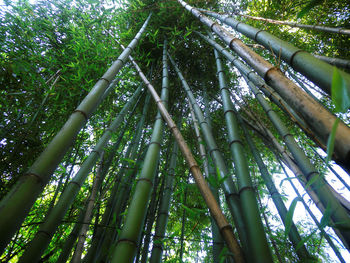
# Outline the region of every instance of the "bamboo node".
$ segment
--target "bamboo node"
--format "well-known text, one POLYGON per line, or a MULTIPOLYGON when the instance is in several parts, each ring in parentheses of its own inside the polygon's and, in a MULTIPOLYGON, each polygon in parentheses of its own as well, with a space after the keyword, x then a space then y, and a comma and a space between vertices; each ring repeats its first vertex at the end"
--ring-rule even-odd
POLYGON ((80 110, 77 109, 73 111, 73 113, 77 112, 82 114, 87 122, 88 118, 88 117, 86 113, 80 110))
POLYGON ((24 177, 28 177, 26 176, 31 177, 32 177, 36 179, 39 183, 43 184, 43 180, 44 181, 42 177, 41 176, 31 172, 29 173, 27 173, 22 176, 24 177))
POLYGON ((259 30, 255 33, 254 37, 254 41, 256 41, 257 43, 256 37, 257 39, 257 35, 261 32, 262 32, 266 30, 261 30, 263 29, 259 30))
POLYGON ((252 190, 254 193, 254 188, 251 186, 245 186, 241 188, 240 187, 238 194, 239 195, 241 195, 242 192, 246 190, 252 190))
POLYGON ((137 179, 137 182, 141 181, 145 181, 148 182, 153 188, 153 183, 150 179, 146 178, 141 178, 137 179))
POLYGON ((238 143, 242 145, 243 147, 243 144, 241 140, 239 139, 234 139, 236 140, 232 140, 229 144, 229 146, 230 148, 233 143, 238 143))
POLYGON ((120 239, 117 241, 117 245, 119 243, 128 243, 136 247, 137 247, 137 243, 134 241, 129 239, 123 238, 125 239, 120 239))
POLYGON ((160 143, 156 141, 153 141, 149 143, 149 146, 153 144, 155 144, 159 145, 160 148, 161 146, 161 144, 160 143))
POLYGON ((100 80, 104 80, 109 84, 107 85, 111 84, 111 81, 106 78, 102 77, 101 76, 100 80))
POLYGON ((291 55, 289 61, 289 62, 292 67, 294 67, 293 62, 293 60, 296 54, 300 52, 307 52, 301 49, 300 49, 298 50, 291 55))

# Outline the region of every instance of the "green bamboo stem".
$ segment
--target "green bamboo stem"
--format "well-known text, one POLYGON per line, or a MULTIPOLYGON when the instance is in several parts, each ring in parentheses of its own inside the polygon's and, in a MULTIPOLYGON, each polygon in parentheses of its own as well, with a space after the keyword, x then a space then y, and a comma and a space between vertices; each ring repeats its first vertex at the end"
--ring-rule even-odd
MULTIPOLYGON (((171 57, 169 56, 170 61, 171 61, 176 72, 188 97, 189 101, 192 105, 193 109, 202 129, 204 138, 212 159, 219 173, 220 178, 223 179, 222 187, 225 193, 229 208, 237 229, 243 249, 247 249, 248 240, 247 231, 243 218, 237 190, 224 160, 223 156, 216 143, 211 130, 209 124, 205 121, 204 116, 193 95, 187 83, 179 69, 171 57)), ((248 253, 248 250, 244 251, 248 253)))
MULTIPOLYGON (((142 250, 140 263, 146 263, 148 258, 149 251, 149 247, 151 239, 152 229, 155 222, 156 218, 157 209, 161 200, 162 196, 160 194, 164 189, 164 180, 158 191, 158 188, 161 183, 160 180, 161 178, 157 176, 155 178, 154 185, 154 189, 152 195, 152 196, 148 209, 144 224, 145 224, 144 237, 142 244, 142 250)), ((159 172, 158 170, 159 168, 158 166, 157 169, 156 174, 160 173, 159 172)))
POLYGON ((76 136, 100 103, 100 100, 108 85, 114 78, 126 61, 133 48, 136 46, 150 19, 150 15, 135 37, 130 43, 128 47, 111 66, 93 88, 73 113, 63 127, 54 138, 34 163, 28 171, 17 183, 0 203, 0 236, 2 237, 0 241, 0 252, 1 254, 14 234, 19 228, 39 194, 43 191, 44 187, 48 182, 52 174, 60 162, 66 152, 74 141, 76 136))
POLYGON ((230 251, 234 254, 234 258, 237 263, 245 262, 242 250, 234 236, 232 229, 222 212, 200 170, 198 165, 193 156, 188 146, 178 128, 172 119, 154 88, 147 79, 138 66, 136 62, 130 58, 138 72, 141 78, 148 88, 157 104, 159 110, 174 136, 184 157, 198 187, 202 196, 206 203, 212 216, 213 216, 219 228, 222 235, 225 240, 230 251))
POLYGON ((282 25, 286 25, 292 27, 296 27, 300 28, 313 30, 326 32, 329 33, 334 33, 341 34, 350 35, 350 29, 343 28, 339 27, 331 27, 315 25, 309 25, 297 23, 296 22, 286 21, 277 20, 266 18, 258 17, 242 14, 236 13, 236 15, 240 16, 259 21, 261 21, 274 24, 282 25))
POLYGON ((125 105, 116 118, 102 136, 88 157, 81 166, 78 172, 61 195, 59 200, 55 206, 47 216, 44 223, 43 223, 31 242, 18 262, 32 262, 38 260, 49 244, 56 230, 64 216, 76 197, 82 185, 86 179, 92 168, 96 163, 100 157, 104 148, 109 141, 112 135, 119 127, 122 124, 125 117, 129 110, 136 102, 142 91, 142 84, 139 87, 125 105))
POLYGON ((221 60, 218 51, 214 49, 214 51, 217 67, 217 74, 219 81, 225 119, 228 132, 228 136, 231 154, 231 156, 234 162, 236 175, 238 184, 242 211, 247 228, 248 241, 252 257, 252 261, 269 262, 273 261, 270 249, 266 237, 263 225, 261 220, 258 206, 251 180, 248 165, 243 146, 243 143, 240 137, 238 123, 237 119, 227 86, 221 60))
MULTIPOLYGON (((246 128, 244 123, 238 115, 239 122, 244 132, 245 137, 251 151, 258 166, 262 177, 267 187, 273 201, 281 218, 283 223, 285 224, 287 213, 287 209, 285 206, 280 194, 275 186, 273 181, 259 153, 249 133, 246 128)), ((301 238, 296 227, 294 223, 291 224, 290 230, 288 234, 289 238, 293 245, 300 260, 303 261, 312 260, 311 256, 303 243, 298 250, 296 249, 300 242, 301 238)))
POLYGON ((329 64, 333 65, 339 68, 344 68, 342 69, 350 70, 350 60, 338 58, 333 58, 325 56, 319 55, 314 54, 315 57, 323 61, 328 63, 329 64))
POLYGON ((148 262, 155 263, 160 263, 162 259, 163 247, 163 239, 165 235, 169 214, 170 204, 172 196, 173 189, 173 185, 175 174, 176 163, 178 150, 178 146, 175 140, 172 147, 169 166, 166 173, 165 186, 160 203, 158 215, 156 223, 154 239, 153 240, 153 246, 151 254, 150 261, 148 262))
MULTIPOLYGON (((134 195, 130 203, 124 225, 118 238, 117 244, 112 253, 112 262, 132 262, 134 258, 143 224, 144 219, 147 211, 147 205, 149 201, 151 192, 152 191, 154 178, 160 152, 161 142, 162 144, 163 128, 164 124, 160 114, 158 111, 153 130, 151 141, 146 154, 143 167, 136 185, 134 195)), ((163 50, 163 70, 162 93, 161 100, 167 102, 168 100, 169 93, 168 88, 169 84, 168 75, 168 68, 166 54, 166 49, 167 43, 165 40, 163 50)), ((130 56, 130 60, 133 61, 133 60, 130 56)))
POLYGON ((101 158, 100 163, 95 176, 90 196, 89 196, 85 213, 83 220, 84 224, 79 232, 79 236, 77 244, 74 253, 70 262, 73 263, 78 263, 81 261, 81 257, 84 247, 84 245, 88 229, 89 229, 89 224, 86 224, 91 222, 93 211, 93 209, 97 194, 100 187, 100 184, 102 180, 102 174, 104 159, 104 150, 101 155, 101 158))
POLYGON ((276 113, 271 108, 251 81, 247 81, 248 85, 264 109, 264 110, 271 121, 274 125, 286 144, 286 145, 291 152, 294 158, 307 180, 311 184, 311 188, 314 190, 325 208, 331 209, 331 217, 337 227, 344 237, 348 246, 350 243, 350 218, 347 212, 340 203, 334 196, 327 186, 327 184, 317 171, 308 159, 305 154, 297 144, 293 137, 281 121, 276 113))
POLYGON ((257 197, 260 208, 265 224, 265 225, 267 229, 269 238, 272 246, 274 250, 275 254, 277 258, 280 263, 284 263, 286 261, 282 258, 281 254, 272 234, 272 230, 269 223, 265 212, 263 208, 261 200, 259 194, 257 194, 257 197))
MULTIPOLYGON (((97 250, 94 254, 95 259, 98 261, 106 261, 109 254, 110 247, 114 240, 116 233, 117 226, 121 221, 120 215, 123 210, 124 206, 128 199, 131 186, 133 180, 136 174, 137 170, 139 166, 137 161, 135 165, 132 169, 125 170, 123 167, 118 174, 118 178, 121 178, 116 194, 113 208, 110 213, 108 227, 104 229, 97 250), (116 223, 111 219, 116 218, 116 223)), ((150 103, 150 94, 148 93, 145 99, 143 110, 143 112, 140 119, 134 136, 125 154, 126 159, 135 161, 137 158, 137 156, 143 128, 149 107, 150 103)), ((122 166, 127 166, 127 161, 122 166)))
MULTIPOLYGON (((333 66, 298 48, 294 46, 289 42, 280 39, 271 34, 266 31, 255 28, 226 15, 221 15, 214 12, 207 11, 206 14, 213 17, 230 26, 237 31, 241 33, 249 38, 254 40, 268 49, 272 49, 275 54, 279 56, 295 70, 301 73, 321 88, 325 92, 330 95, 331 93, 333 66)), ((345 80, 347 88, 350 88, 350 74, 343 71, 341 73, 345 80)))
MULTIPOLYGON (((282 96, 281 92, 274 87, 274 90, 290 105, 292 109, 301 114, 302 117, 322 144, 327 144, 328 137, 331 131, 331 128, 336 117, 333 115, 321 105, 312 100, 312 98, 306 103, 298 103, 303 101, 307 94, 301 91, 299 87, 295 86, 294 91, 288 95, 286 94, 282 96)), ((348 142, 350 147, 350 134, 348 135, 349 128, 344 123, 340 123, 341 127, 341 131, 337 129, 334 150, 336 157, 335 161, 344 168, 350 168, 350 162, 348 160, 347 148, 348 142)), ((257 86, 260 87, 265 84, 259 77, 258 75, 248 69, 240 60, 235 58, 231 53, 227 51, 221 46, 214 41, 200 34, 200 36, 204 39, 236 66, 244 75, 248 76, 248 79, 257 86)))
MULTIPOLYGON (((75 242, 78 237, 81 227, 82 229, 82 224, 84 217, 86 209, 86 208, 79 214, 78 219, 78 221, 74 226, 66 241, 64 242, 64 246, 60 255, 56 263, 66 263, 68 259, 75 242)), ((102 177, 105 177, 112 162, 113 156, 114 158, 116 152, 119 147, 122 140, 127 127, 129 126, 125 125, 123 130, 119 135, 119 136, 117 140, 112 147, 112 150, 109 155, 106 161, 106 163, 103 169, 102 173, 102 177)), ((88 206, 86 202, 85 207, 88 206)), ((130 121, 128 120, 127 124, 130 121)), ((101 200, 101 195, 100 198, 101 200)))
MULTIPOLYGON (((189 104, 191 112, 191 116, 193 120, 195 131, 199 145, 199 148, 201 156, 204 161, 204 165, 209 172, 205 174, 209 177, 210 175, 213 179, 216 176, 214 167, 211 162, 210 166, 209 163, 203 142, 202 138, 201 138, 199 129, 199 125, 194 113, 193 108, 191 104, 189 104)), ((220 254, 224 248, 224 240, 223 240, 218 227, 214 219, 210 217, 213 242, 212 248, 213 258, 213 263, 219 263, 221 259, 220 258, 220 254)), ((212 130, 212 122, 210 117, 209 106, 208 96, 205 90, 203 98, 204 99, 205 119, 212 130)), ((217 187, 210 185, 210 188, 217 202, 220 207, 220 201, 218 189, 217 187)))
MULTIPOLYGON (((317 219, 312 212, 309 207, 304 200, 297 189, 292 181, 293 180, 288 180, 296 194, 298 196, 302 203, 304 207, 317 226, 321 233, 325 238, 332 249, 338 258, 340 262, 345 263, 345 261, 343 257, 342 256, 332 240, 329 236, 324 230, 324 228, 317 219)), ((276 156, 277 159, 287 178, 291 179, 290 178, 284 167, 278 157, 276 156)))

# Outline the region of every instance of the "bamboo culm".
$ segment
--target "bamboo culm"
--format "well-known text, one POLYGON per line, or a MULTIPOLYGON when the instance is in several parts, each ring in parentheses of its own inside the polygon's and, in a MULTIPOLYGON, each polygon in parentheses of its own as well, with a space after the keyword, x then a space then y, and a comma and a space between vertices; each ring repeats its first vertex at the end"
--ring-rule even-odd
POLYGON ((230 251, 234 254, 234 258, 237 263, 245 262, 244 256, 242 250, 234 236, 232 228, 228 222, 226 218, 222 212, 200 170, 198 165, 193 156, 190 150, 181 133, 168 112, 154 88, 142 72, 135 61, 130 58, 138 72, 141 78, 148 88, 157 105, 159 110, 176 140, 197 185, 199 189, 201 194, 207 205, 211 214, 214 218, 219 228, 222 235, 225 240, 230 251))
POLYGON ((49 244, 51 239, 64 216, 76 197, 81 187, 91 170, 98 160, 104 148, 109 141, 112 135, 119 127, 123 122, 125 116, 129 110, 137 101, 142 91, 142 84, 139 87, 125 105, 108 129, 104 133, 88 157, 81 166, 79 170, 60 197, 59 200, 49 215, 45 218, 45 222, 41 225, 39 230, 34 237, 26 249, 19 262, 32 262, 38 260, 49 244))
POLYGON ((247 232, 243 217, 236 186, 233 181, 223 157, 223 156, 216 143, 211 130, 208 123, 205 121, 204 116, 193 95, 190 89, 188 84, 177 66, 171 57, 169 55, 169 58, 178 76, 182 83, 182 85, 193 108, 197 119, 203 132, 203 136, 211 156, 219 173, 220 178, 223 179, 222 187, 224 191, 227 201, 230 212, 234 220, 235 225, 237 229, 242 246, 246 253, 248 252, 248 237, 246 233, 247 232))
POLYGON ((176 162, 177 158, 178 148, 176 141, 175 140, 172 146, 170 161, 168 169, 166 173, 165 186, 160 203, 158 215, 156 223, 155 231, 155 235, 153 241, 153 246, 149 263, 160 263, 162 259, 163 247, 163 239, 165 235, 168 218, 169 214, 170 204, 171 199, 173 190, 173 183, 175 175, 176 162))
MULTIPOLYGON (((295 112, 299 112, 312 131, 323 144, 326 144, 334 122, 336 117, 327 110, 320 104, 315 102, 311 97, 309 101, 310 104, 299 103, 307 96, 307 93, 301 91, 299 87, 295 86, 290 94, 284 94, 287 96, 282 96, 278 90, 274 88, 274 89, 291 107, 295 112), (309 106, 310 105, 310 111, 308 110, 309 106)), ((350 128, 346 126, 343 122, 340 122, 337 131, 335 142, 334 151, 337 163, 345 169, 350 169, 350 162, 348 161, 349 155, 348 153, 350 149, 350 128)), ((200 36, 210 44, 238 68, 243 74, 247 76, 249 80, 253 82, 256 86, 260 87, 264 85, 264 83, 257 74, 250 70, 238 59, 214 41, 200 33, 200 36)))
POLYGON ((231 154, 235 167, 235 171, 239 188, 239 192, 242 210, 247 228, 247 230, 249 245, 252 257, 252 261, 269 262, 273 261, 272 256, 266 237, 263 225, 261 219, 254 189, 250 177, 248 164, 244 150, 242 141, 240 137, 239 128, 237 119, 227 86, 220 56, 217 50, 214 49, 214 53, 217 66, 217 73, 219 80, 221 95, 223 103, 223 107, 226 123, 231 154))
POLYGON ((73 263, 77 263, 81 262, 81 257, 84 247, 87 232, 89 228, 89 223, 91 222, 93 211, 93 209, 97 194, 100 187, 101 182, 103 181, 102 174, 103 167, 104 163, 104 150, 101 155, 101 158, 99 166, 97 170, 95 178, 92 187, 91 193, 88 199, 87 206, 83 220, 84 224, 79 232, 79 236, 77 244, 74 253, 70 262, 73 263))
POLYGON ((100 79, 72 114, 62 128, 36 160, 26 174, 20 178, 18 182, 0 202, 0 254, 1 254, 15 233, 19 228, 35 201, 50 179, 52 174, 55 170, 77 135, 82 128, 101 102, 101 98, 110 83, 125 63, 132 50, 138 43, 150 19, 151 13, 141 28, 134 38, 130 43, 128 47, 118 58, 100 79))
MULTIPOLYGON (((276 37, 266 31, 255 28, 226 15, 221 15, 214 12, 207 12, 205 13, 219 20, 223 23, 230 26, 235 30, 241 33, 249 38, 254 40, 268 49, 272 49, 276 56, 279 56, 295 70, 301 73, 317 85, 324 91, 329 94, 331 94, 331 89, 333 74, 333 66, 298 48, 287 42, 276 37)), ((343 71, 341 73, 347 84, 345 84, 349 89, 350 85, 350 74, 343 71)))

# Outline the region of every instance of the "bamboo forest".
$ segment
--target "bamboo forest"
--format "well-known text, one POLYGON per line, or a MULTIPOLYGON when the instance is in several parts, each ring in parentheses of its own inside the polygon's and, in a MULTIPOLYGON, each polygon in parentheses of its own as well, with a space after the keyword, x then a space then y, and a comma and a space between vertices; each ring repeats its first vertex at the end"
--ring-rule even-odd
POLYGON ((350 2, 343 0, 218 0, 0 0, 0 248, 0 262, 85 262, 141 263, 150 262, 266 263, 311 262, 350 262, 350 2))

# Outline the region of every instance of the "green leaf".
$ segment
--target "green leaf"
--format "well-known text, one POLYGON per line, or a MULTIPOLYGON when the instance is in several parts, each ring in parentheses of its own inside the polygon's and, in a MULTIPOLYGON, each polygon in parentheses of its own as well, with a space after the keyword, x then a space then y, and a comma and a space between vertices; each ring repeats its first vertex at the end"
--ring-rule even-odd
POLYGON ((327 151, 326 166, 327 166, 329 162, 332 158, 333 153, 334 149, 334 145, 335 141, 336 132, 340 119, 338 118, 336 118, 332 127, 332 130, 330 135, 329 136, 327 143, 327 151))
POLYGON ((322 4, 323 0, 314 0, 310 1, 297 15, 297 18, 301 18, 302 17, 306 14, 313 8, 321 4, 322 4))
POLYGON ((290 231, 293 222, 292 218, 293 219, 294 212, 298 201, 300 201, 300 199, 301 198, 297 197, 295 198, 294 198, 288 210, 285 220, 285 238, 286 238, 290 231))
POLYGON ((332 100, 335 106, 336 111, 339 112, 346 112, 347 110, 350 106, 350 95, 349 90, 347 86, 347 84, 345 80, 341 74, 342 73, 338 71, 336 67, 334 67, 333 74, 331 92, 332 100))
POLYGON ((299 242, 296 247, 296 250, 300 249, 315 233, 317 230, 316 228, 315 230, 314 230, 308 235, 299 241, 299 242))

